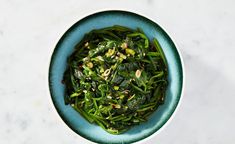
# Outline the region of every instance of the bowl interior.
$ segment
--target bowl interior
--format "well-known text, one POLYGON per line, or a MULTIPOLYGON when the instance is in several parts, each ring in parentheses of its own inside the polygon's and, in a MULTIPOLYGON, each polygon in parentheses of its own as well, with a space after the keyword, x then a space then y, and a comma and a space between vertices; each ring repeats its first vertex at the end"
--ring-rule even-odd
POLYGON ((171 117, 177 106, 181 95, 183 83, 183 76, 182 65, 180 57, 178 52, 174 44, 168 35, 164 31, 160 26, 148 19, 136 14, 128 12, 120 11, 105 11, 88 16, 79 21, 75 24, 65 33, 56 46, 56 47, 52 56, 49 73, 49 83, 51 95, 54 104, 59 114, 66 124, 77 133, 82 136, 92 141, 102 143, 128 143, 138 141, 145 138, 149 136, 160 129, 167 121, 171 117), (136 29, 138 27, 142 28, 151 41, 154 37, 158 39, 160 44, 162 47, 166 57, 168 65, 169 76, 168 77, 169 84, 166 93, 166 97, 164 105, 160 106, 158 110, 152 114, 147 122, 141 124, 134 127, 128 131, 122 134, 118 135, 113 135, 106 132, 101 128, 97 125, 91 124, 87 121, 77 112, 69 105, 65 105, 64 101, 65 87, 61 82, 67 63, 67 59, 73 51, 76 44, 83 38, 84 34, 92 30, 107 27, 115 25, 120 25, 136 29))

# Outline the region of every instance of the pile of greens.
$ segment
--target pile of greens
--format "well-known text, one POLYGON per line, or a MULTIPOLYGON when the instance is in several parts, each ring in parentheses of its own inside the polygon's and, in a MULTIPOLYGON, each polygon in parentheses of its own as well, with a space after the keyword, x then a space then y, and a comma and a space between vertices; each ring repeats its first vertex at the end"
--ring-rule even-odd
POLYGON ((86 34, 82 40, 78 43, 74 52, 68 59, 68 67, 64 75, 63 81, 66 87, 65 103, 70 105, 91 123, 95 123, 97 124, 108 132, 114 134, 119 134, 124 132, 134 125, 138 124, 147 120, 148 116, 152 114, 158 107, 160 105, 164 103, 165 93, 167 82, 167 69, 166 60, 160 45, 156 39, 154 38, 152 44, 141 29, 134 30, 126 27, 114 25, 114 26, 96 30, 93 30, 86 34))

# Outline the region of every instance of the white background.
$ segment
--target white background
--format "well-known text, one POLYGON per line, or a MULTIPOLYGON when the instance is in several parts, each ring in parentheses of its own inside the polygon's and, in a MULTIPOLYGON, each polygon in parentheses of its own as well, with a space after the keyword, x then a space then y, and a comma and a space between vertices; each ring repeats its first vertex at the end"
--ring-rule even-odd
POLYGON ((235 0, 36 0, 0 0, 0 144, 7 144, 92 144, 70 130, 60 118, 53 106, 50 98, 48 86, 48 72, 50 57, 56 44, 61 36, 70 26, 83 17, 87 15, 98 11, 112 9, 119 9, 133 11, 145 16, 153 20, 162 26, 172 38, 177 45, 182 54, 184 61, 186 76, 186 80, 184 96, 181 104, 174 118, 164 130, 159 134, 142 143, 145 144, 232 144, 235 140, 235 136, 234 132, 235 126, 235 45, 235 0))

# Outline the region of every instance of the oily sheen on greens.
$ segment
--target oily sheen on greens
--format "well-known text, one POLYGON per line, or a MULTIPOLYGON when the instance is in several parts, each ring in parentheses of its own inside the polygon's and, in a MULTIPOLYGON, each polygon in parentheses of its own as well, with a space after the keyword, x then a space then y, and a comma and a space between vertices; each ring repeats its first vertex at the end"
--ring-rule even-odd
POLYGON ((66 87, 65 103, 69 104, 87 120, 91 123, 95 123, 111 134, 119 134, 125 132, 133 126, 146 121, 149 115, 151 115, 160 105, 164 103, 165 93, 167 82, 167 69, 166 60, 160 45, 156 38, 151 42, 140 28, 134 30, 126 27, 115 25, 116 26, 93 30, 86 34, 82 40, 77 45, 74 52, 68 59, 68 67, 64 74, 64 78, 63 81, 66 87))

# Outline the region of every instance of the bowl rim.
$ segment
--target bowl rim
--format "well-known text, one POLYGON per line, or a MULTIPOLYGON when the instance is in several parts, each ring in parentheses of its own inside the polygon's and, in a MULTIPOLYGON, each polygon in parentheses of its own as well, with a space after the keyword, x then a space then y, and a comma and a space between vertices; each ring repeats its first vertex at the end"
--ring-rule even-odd
POLYGON ((174 46, 177 54, 178 54, 179 58, 179 62, 181 67, 182 81, 180 88, 179 97, 179 98, 175 105, 173 109, 170 113, 168 118, 165 119, 160 127, 155 129, 150 133, 147 135, 136 138, 133 140, 129 140, 128 143, 137 143, 146 141, 150 139, 160 133, 170 122, 174 118, 176 113, 181 105, 185 87, 185 71, 183 58, 181 53, 178 48, 178 45, 174 42, 165 29, 153 20, 149 18, 139 14, 138 12, 134 12, 125 10, 100 10, 102 11, 97 11, 90 14, 86 15, 79 19, 64 32, 57 42, 54 49, 51 54, 49 67, 48 72, 48 81, 50 97, 51 97, 51 102, 53 103, 53 107, 55 108, 57 113, 62 120, 71 130, 85 139, 93 142, 100 143, 106 143, 108 144, 108 142, 100 141, 94 138, 90 137, 87 136, 74 128, 66 119, 61 112, 60 108, 58 108, 53 96, 54 94, 52 88, 51 82, 52 80, 51 75, 52 67, 54 60, 54 58, 60 46, 63 41, 71 31, 84 21, 97 15, 99 15, 107 13, 122 13, 131 15, 145 19, 152 24, 157 27, 161 28, 164 34, 171 42, 174 46))

